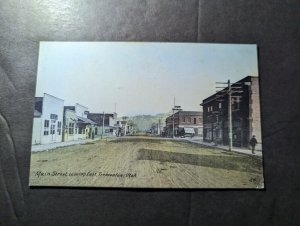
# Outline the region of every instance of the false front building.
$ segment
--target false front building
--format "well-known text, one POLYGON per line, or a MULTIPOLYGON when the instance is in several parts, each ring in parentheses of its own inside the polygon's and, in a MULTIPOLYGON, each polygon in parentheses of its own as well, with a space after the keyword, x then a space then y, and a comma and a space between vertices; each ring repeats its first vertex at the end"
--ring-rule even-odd
POLYGON ((63 118, 64 100, 58 98, 54 96, 44 93, 44 97, 35 97, 35 106, 33 123, 32 136, 32 145, 39 144, 46 144, 58 142, 62 142, 62 126, 63 118))
MULTIPOLYGON (((259 82, 258 77, 248 76, 231 85, 231 101, 232 123, 232 140, 233 146, 240 147, 245 147, 249 146, 249 140, 254 134, 259 144, 257 148, 261 150, 261 122, 260 113, 259 90, 259 82)), ((213 142, 217 144, 227 145, 229 144, 228 115, 228 105, 229 101, 228 88, 226 88, 203 100, 202 104, 203 108, 203 140, 207 142, 213 142)))
POLYGON ((188 134, 193 136, 197 136, 202 137, 203 126, 202 121, 202 112, 198 111, 178 111, 172 115, 167 118, 166 119, 166 126, 165 130, 166 136, 173 136, 173 121, 174 123, 174 136, 184 136, 188 134))

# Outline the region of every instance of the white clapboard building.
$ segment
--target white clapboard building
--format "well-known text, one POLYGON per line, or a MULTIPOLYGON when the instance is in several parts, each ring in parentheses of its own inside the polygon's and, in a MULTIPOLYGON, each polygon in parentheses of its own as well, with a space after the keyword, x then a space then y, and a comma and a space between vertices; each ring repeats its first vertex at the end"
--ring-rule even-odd
POLYGON ((66 141, 79 140, 91 138, 93 139, 95 135, 95 127, 96 123, 91 120, 87 118, 88 110, 88 108, 80 104, 77 103, 73 106, 65 106, 64 109, 64 121, 63 126, 64 124, 63 135, 63 141, 66 141))
POLYGON ((63 118, 64 104, 64 100, 48 94, 45 92, 43 97, 35 97, 35 106, 33 124, 32 141, 32 145, 41 144, 46 144, 58 142, 62 142, 62 130, 63 118))

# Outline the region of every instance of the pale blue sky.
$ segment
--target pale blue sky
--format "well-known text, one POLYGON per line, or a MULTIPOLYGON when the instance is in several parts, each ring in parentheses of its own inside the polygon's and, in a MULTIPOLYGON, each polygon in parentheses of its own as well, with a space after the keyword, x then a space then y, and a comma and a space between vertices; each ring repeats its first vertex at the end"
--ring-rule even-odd
POLYGON ((200 103, 207 97, 215 93, 215 81, 230 81, 235 82, 249 75, 258 76, 257 55, 257 45, 181 43, 120 42, 40 42, 36 96, 42 96, 45 92, 65 100, 65 105, 72 105, 79 103, 88 107, 91 112, 114 112, 114 103, 117 103, 117 115, 153 114, 167 112, 172 109, 174 96, 176 97, 176 105, 181 105, 184 110, 202 110, 200 103))

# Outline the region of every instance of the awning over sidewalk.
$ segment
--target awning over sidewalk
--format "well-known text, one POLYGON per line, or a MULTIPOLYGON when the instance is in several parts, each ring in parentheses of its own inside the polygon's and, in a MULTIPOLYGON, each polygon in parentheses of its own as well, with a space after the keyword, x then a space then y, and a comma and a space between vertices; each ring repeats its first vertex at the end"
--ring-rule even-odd
POLYGON ((78 116, 77 115, 78 119, 78 124, 86 124, 91 125, 95 125, 98 124, 93 121, 87 118, 82 117, 78 116))
POLYGON ((195 132, 194 128, 190 128, 187 127, 183 128, 185 133, 190 133, 194 134, 195 132))

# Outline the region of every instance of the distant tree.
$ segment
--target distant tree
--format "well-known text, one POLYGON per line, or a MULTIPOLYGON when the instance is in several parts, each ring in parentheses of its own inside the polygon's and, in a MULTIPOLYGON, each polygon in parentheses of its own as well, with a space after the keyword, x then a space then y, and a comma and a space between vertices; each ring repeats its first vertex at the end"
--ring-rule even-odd
POLYGON ((121 119, 128 122, 129 123, 130 121, 134 123, 134 127, 135 131, 139 132, 143 132, 148 130, 152 128, 153 125, 151 124, 156 123, 156 125, 159 121, 160 119, 161 121, 161 126, 164 126, 165 121, 167 117, 171 115, 171 113, 160 113, 156 115, 142 115, 128 116, 124 116, 119 119, 121 119))

